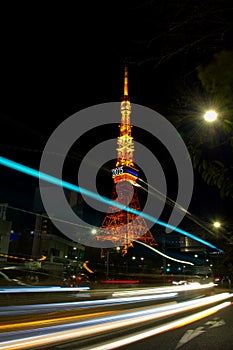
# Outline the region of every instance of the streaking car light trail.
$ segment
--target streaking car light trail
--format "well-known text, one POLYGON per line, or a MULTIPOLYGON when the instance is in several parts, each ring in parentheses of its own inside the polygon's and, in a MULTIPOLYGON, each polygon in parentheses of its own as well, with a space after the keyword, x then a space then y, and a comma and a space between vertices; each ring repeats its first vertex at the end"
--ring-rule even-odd
POLYGON ((161 252, 153 247, 150 246, 140 241, 136 240, 135 242, 136 242, 147 247, 147 248, 152 250, 156 252, 158 254, 168 259, 181 263, 192 265, 193 265, 195 264, 187 261, 180 260, 167 255, 161 252))
MULTIPOLYGON (((52 303, 29 305, 20 305, 8 306, 0 307, 0 316, 14 315, 14 316, 27 313, 28 314, 36 313, 40 313, 46 310, 58 311, 60 309, 66 310, 70 309, 101 306, 103 307, 109 305, 116 305, 121 303, 125 303, 129 300, 135 302, 150 300, 152 295, 156 295, 155 299, 156 298, 159 300, 175 297, 181 292, 186 291, 206 289, 211 288, 215 286, 215 284, 211 282, 206 284, 192 283, 185 285, 166 287, 145 288, 134 290, 123 291, 113 292, 112 295, 113 298, 93 300, 87 300, 83 301, 52 303), (135 296, 134 300, 130 298, 135 296)), ((0 293, 10 291, 14 292, 15 288, 3 288, 0 293)), ((27 288, 19 288, 20 293, 26 293, 27 288)), ((50 287, 43 287, 43 291, 51 292, 50 287)))
POLYGON ((40 172, 34 169, 11 160, 1 156, 0 159, 0 164, 7 167, 18 171, 23 173, 45 181, 62 187, 80 193, 107 204, 117 207, 121 209, 143 217, 148 220, 154 223, 164 227, 169 228, 179 233, 188 237, 220 252, 224 251, 218 248, 210 243, 188 232, 159 220, 154 217, 150 215, 131 208, 117 202, 109 199, 105 197, 78 186, 62 180, 55 177, 42 172, 40 172))
POLYGON ((200 284, 197 282, 193 282, 195 283, 184 284, 186 285, 180 285, 169 287, 159 287, 142 290, 130 291, 132 290, 124 291, 118 291, 113 293, 112 295, 115 296, 134 295, 146 294, 157 293, 165 292, 166 291, 167 293, 176 291, 178 293, 183 291, 198 290, 215 287, 217 285, 212 282, 205 284, 200 284))
POLYGON ((64 309, 71 309, 89 307, 93 307, 100 306, 104 307, 108 305, 124 304, 127 303, 141 302, 153 300, 161 300, 175 297, 179 294, 173 290, 173 292, 152 294, 140 296, 130 296, 119 298, 112 298, 100 300, 92 300, 76 302, 57 303, 47 304, 41 304, 30 306, 32 305, 14 306, 7 306, 0 309, 0 316, 15 315, 24 314, 25 312, 30 313, 40 313, 44 310, 50 311, 63 308, 64 309))
POLYGON ((35 287, 31 286, 33 287, 21 287, 13 288, 9 287, 5 288, 4 287, 0 287, 0 294, 5 294, 14 293, 12 294, 19 293, 44 293, 42 292, 46 293, 51 292, 51 293, 56 292, 71 292, 89 291, 90 289, 90 287, 58 287, 54 286, 44 287, 35 287))
POLYGON ((173 329, 178 328, 211 315, 222 309, 227 307, 231 305, 231 302, 225 302, 218 305, 208 309, 180 319, 165 324, 161 326, 156 327, 150 330, 145 332, 141 332, 133 336, 128 337, 117 341, 106 343, 102 345, 95 347, 90 347, 82 349, 84 350, 110 350, 118 348, 144 339, 173 329))
MULTIPOLYGON (((101 332, 111 331, 118 328, 126 327, 130 324, 131 325, 140 323, 156 319, 166 316, 170 316, 185 311, 194 309, 202 306, 206 306, 212 303, 225 300, 233 297, 233 293, 222 293, 216 295, 170 305, 167 305, 151 309, 151 308, 134 312, 128 312, 124 314, 113 315, 92 320, 42 328, 36 329, 37 335, 32 335, 33 329, 26 332, 31 335, 26 337, 20 332, 14 332, 14 337, 20 337, 12 340, 12 335, 9 331, 7 336, 11 339, 0 343, 0 349, 2 350, 35 348, 37 346, 42 346, 54 343, 72 340, 87 336, 98 334, 101 332)), ((123 344, 143 339, 139 337, 147 337, 190 323, 214 313, 223 308, 231 305, 231 301, 225 302, 213 307, 212 308, 158 327, 146 332, 140 333, 137 338, 133 337, 127 337, 122 340, 127 342, 123 344)), ((119 344, 114 343, 106 347, 106 343, 103 347, 90 347, 87 349, 104 350, 118 348, 119 344)), ((2 337, 8 333, 1 333, 2 337)))

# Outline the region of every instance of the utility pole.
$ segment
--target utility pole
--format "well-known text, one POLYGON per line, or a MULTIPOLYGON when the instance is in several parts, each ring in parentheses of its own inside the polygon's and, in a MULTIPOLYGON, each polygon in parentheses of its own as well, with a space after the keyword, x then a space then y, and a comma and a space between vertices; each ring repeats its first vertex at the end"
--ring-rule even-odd
POLYGON ((109 277, 109 252, 110 254, 109 249, 107 249, 106 254, 106 279, 110 278, 109 277))

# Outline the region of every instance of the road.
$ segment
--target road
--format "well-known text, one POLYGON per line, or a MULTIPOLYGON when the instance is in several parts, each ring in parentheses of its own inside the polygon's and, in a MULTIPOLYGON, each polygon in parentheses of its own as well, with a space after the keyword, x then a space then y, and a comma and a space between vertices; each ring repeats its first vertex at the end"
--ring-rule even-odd
POLYGON ((165 350, 176 349, 202 349, 213 342, 212 350, 220 341, 227 350, 231 325, 233 321, 232 310, 232 302, 233 294, 228 290, 222 290, 209 285, 202 286, 195 284, 185 286, 176 286, 156 288, 143 288, 112 290, 84 291, 73 293, 74 301, 66 300, 58 302, 49 301, 42 303, 29 303, 25 305, 4 306, 0 307, 0 328, 1 336, 0 349, 78 349, 87 350, 120 349, 124 350, 135 349, 153 349, 158 347, 165 350), (214 341, 213 335, 219 334, 218 340, 214 341))
POLYGON ((222 350, 232 350, 233 348, 232 330, 233 318, 232 306, 218 312, 218 313, 186 326, 157 335, 153 337, 146 338, 142 341, 135 342, 127 346, 118 347, 119 350, 149 350, 153 349, 172 350, 180 349, 181 350, 196 350, 201 349, 222 350))

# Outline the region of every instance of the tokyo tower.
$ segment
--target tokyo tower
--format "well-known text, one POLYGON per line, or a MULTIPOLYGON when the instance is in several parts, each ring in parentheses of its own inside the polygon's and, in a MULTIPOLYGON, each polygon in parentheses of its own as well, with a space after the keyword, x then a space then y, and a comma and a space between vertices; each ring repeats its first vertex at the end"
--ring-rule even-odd
MULTIPOLYGON (((114 182, 111 199, 128 207, 140 212, 141 211, 136 184, 138 175, 138 171, 135 167, 133 160, 134 147, 133 138, 131 134, 132 125, 130 123, 131 106, 128 91, 128 68, 125 66, 124 75, 124 92, 121 103, 120 110, 121 114, 120 135, 117 142, 117 158, 116 167, 112 171, 112 177, 114 182)), ((143 217, 126 210, 122 210, 114 206, 110 206, 95 238, 100 241, 103 240, 109 240, 113 245, 122 247, 122 253, 124 256, 127 252, 129 247, 133 247, 133 243, 136 239, 142 242, 151 246, 158 244, 149 230, 143 217)))

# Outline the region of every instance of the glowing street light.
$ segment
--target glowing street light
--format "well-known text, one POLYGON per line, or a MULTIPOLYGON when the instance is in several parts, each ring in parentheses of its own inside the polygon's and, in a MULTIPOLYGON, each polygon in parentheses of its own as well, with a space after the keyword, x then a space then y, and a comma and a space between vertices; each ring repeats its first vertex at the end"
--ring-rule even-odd
POLYGON ((216 222, 215 221, 213 225, 215 228, 219 228, 221 225, 221 223, 217 221, 216 222))
POLYGON ((208 110, 204 115, 204 119, 208 122, 214 122, 216 120, 218 115, 216 111, 212 110, 208 110))

